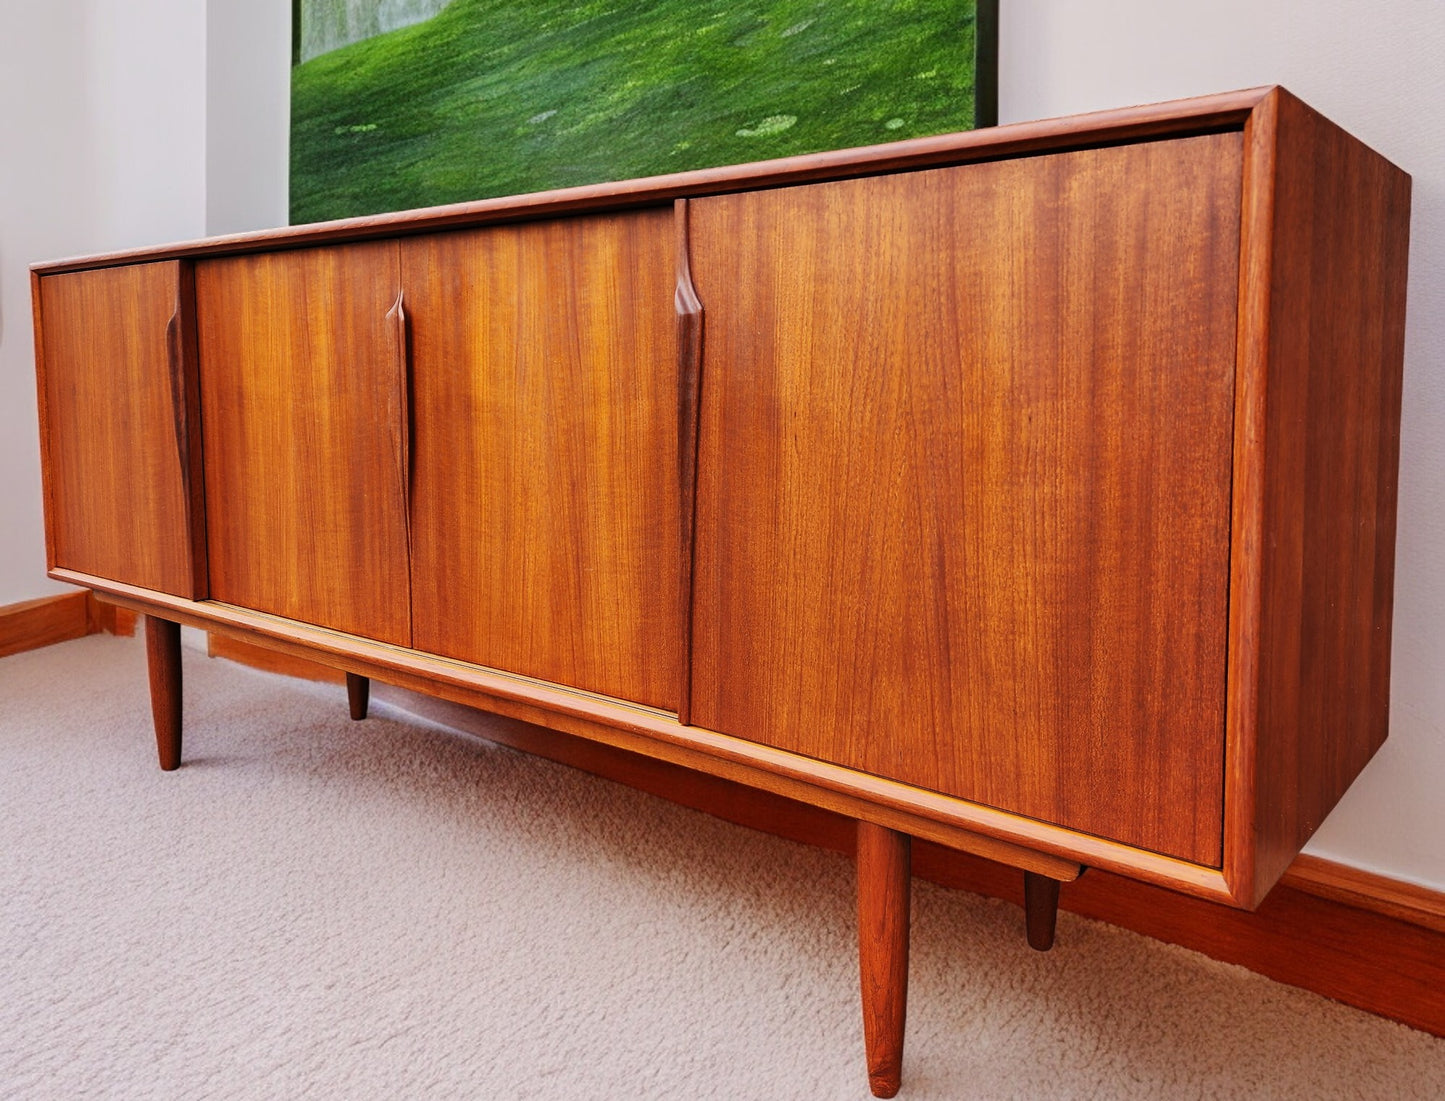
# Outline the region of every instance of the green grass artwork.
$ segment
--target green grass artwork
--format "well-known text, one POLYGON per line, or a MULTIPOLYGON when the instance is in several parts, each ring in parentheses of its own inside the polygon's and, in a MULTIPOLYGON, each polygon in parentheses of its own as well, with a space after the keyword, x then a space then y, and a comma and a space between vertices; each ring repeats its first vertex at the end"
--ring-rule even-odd
POLYGON ((646 176, 969 129, 975 125, 975 0, 534 0, 453 0, 429 19, 321 53, 292 69, 291 221, 298 223, 646 176))

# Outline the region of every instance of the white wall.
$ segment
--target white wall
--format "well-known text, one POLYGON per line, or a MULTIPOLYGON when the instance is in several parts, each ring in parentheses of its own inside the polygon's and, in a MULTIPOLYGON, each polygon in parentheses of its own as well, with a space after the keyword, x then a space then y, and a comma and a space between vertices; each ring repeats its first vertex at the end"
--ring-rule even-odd
POLYGON ((289 0, 209 0, 206 57, 206 233, 214 235, 286 225, 288 220, 288 195, 291 9, 289 0))
POLYGON ((1275 83, 1284 85, 1409 172, 1414 178, 1392 667, 1390 739, 1315 837, 1308 851, 1445 890, 1445 536, 1445 63, 1445 4, 1437 0, 1212 0, 1208 3, 1146 0, 1003 0, 1000 61, 1000 121, 1017 121, 1275 83))
MULTIPOLYGON (((1006 122, 1281 82, 1414 175, 1414 209, 1402 451, 1390 740, 1319 833, 1310 851, 1445 890, 1445 653, 1445 65, 1445 5, 1436 0, 1213 0, 1209 3, 1128 0, 1003 0, 1000 111, 1006 122)), ((196 235, 203 224, 216 232, 284 223, 289 0, 208 0, 213 34, 207 51, 203 7, 192 0, 5 0, 5 34, 0 40, 0 94, 14 107, 0 116, 0 264, 0 604, 44 593, 26 264, 32 259, 196 235)))
POLYGON ((65 589, 45 579, 28 265, 35 261, 202 235, 204 228, 204 9, 190 0, 5 0, 0 32, 0 197, 0 606, 65 589))
POLYGON ((36 261, 287 223, 290 0, 24 0, 0 0, 0 151, 0 525, 0 606, 66 589, 45 577, 28 265, 36 261))

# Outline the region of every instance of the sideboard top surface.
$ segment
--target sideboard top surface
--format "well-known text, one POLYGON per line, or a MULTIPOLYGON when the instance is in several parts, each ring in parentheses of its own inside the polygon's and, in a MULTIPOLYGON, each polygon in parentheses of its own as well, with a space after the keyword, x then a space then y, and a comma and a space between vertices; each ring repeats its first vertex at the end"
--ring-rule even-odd
POLYGON ((1254 109, 1276 89, 1268 86, 1167 102, 1000 126, 871 146, 624 181, 606 183, 188 241, 33 264, 32 270, 43 275, 80 269, 151 260, 220 255, 325 244, 571 214, 668 203, 681 198, 833 180, 1019 156, 1037 155, 1100 145, 1240 129, 1254 109))

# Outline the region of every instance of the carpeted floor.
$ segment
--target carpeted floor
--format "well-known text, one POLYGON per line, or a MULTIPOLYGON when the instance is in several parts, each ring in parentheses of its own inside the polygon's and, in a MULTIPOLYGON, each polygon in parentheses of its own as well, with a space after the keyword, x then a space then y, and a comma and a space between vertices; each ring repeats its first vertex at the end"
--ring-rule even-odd
MULTIPOLYGON (((365 724, 348 721, 343 690, 272 677, 186 651, 186 765, 174 775, 156 770, 140 641, 98 636, 0 660, 0 1098, 249 1098, 846 1099, 867 1097, 855 983, 852 871, 847 860, 749 831, 547 762, 446 732, 379 705, 365 724)), ((1445 1042, 1199 956, 1064 914, 1053 953, 1030 952, 1015 908, 916 882, 912 981, 903 1098, 1439 1098, 1445 1095, 1445 1042)))

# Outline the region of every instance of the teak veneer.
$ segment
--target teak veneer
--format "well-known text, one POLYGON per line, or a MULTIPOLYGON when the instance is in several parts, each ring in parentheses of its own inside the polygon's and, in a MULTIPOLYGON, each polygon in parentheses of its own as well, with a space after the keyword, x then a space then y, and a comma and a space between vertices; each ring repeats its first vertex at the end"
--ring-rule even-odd
POLYGON ((1410 178, 1283 90, 1273 88, 847 151, 40 264, 33 276, 50 574, 144 613, 161 767, 181 763, 179 624, 193 624, 343 670, 352 717, 364 718, 372 676, 847 814, 858 822, 860 961, 870 1085, 882 1097, 899 1089, 906 996, 910 837, 943 844, 1024 870, 1030 944, 1050 946, 1059 887, 1088 865, 1246 909, 1257 905, 1386 736, 1410 178))

